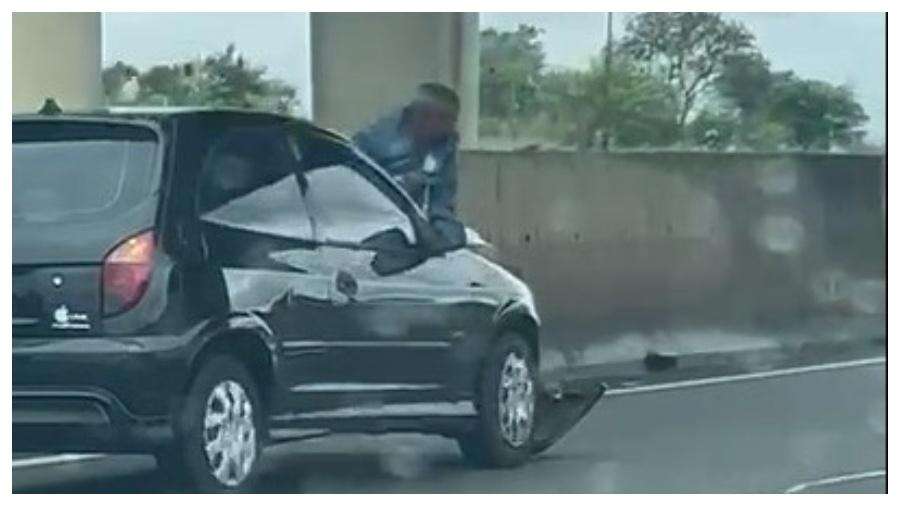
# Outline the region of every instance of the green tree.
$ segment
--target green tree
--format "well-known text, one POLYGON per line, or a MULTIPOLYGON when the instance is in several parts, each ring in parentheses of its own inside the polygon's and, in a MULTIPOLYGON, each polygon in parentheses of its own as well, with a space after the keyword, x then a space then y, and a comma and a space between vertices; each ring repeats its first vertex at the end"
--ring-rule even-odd
POLYGON ((715 150, 738 149, 830 149, 834 146, 857 148, 864 134, 862 127, 867 117, 850 89, 817 81, 800 79, 792 71, 773 72, 767 59, 756 49, 753 35, 741 24, 724 20, 719 14, 699 13, 641 13, 629 22, 625 39, 615 48, 608 68, 597 55, 586 70, 562 68, 546 71, 539 29, 523 25, 510 32, 482 31, 481 131, 492 136, 535 137, 582 149, 610 146, 620 148, 692 145, 715 150))
MULTIPOLYGON (((772 72, 768 63, 762 55, 754 53, 733 56, 727 59, 722 71, 715 83, 716 90, 725 103, 720 109, 720 120, 727 116, 736 124, 732 131, 731 142, 741 147, 770 150, 791 147, 805 149, 829 149, 834 145, 849 147, 859 142, 863 134, 859 127, 868 119, 850 89, 818 81, 800 79, 792 72, 772 72)), ((696 141, 710 125, 711 114, 706 114, 692 129, 696 141)))
POLYGON ((735 110, 731 108, 708 107, 700 110, 688 126, 688 139, 693 145, 715 150, 723 150, 736 145, 742 123, 735 110))
POLYGON ((617 57, 607 71, 598 57, 594 59, 587 71, 567 70, 550 73, 542 79, 542 93, 546 110, 554 112, 549 116, 559 121, 565 122, 573 126, 563 142, 587 149, 595 147, 598 135, 605 132, 615 147, 645 147, 670 145, 677 139, 676 108, 675 99, 667 83, 654 75, 642 72, 634 63, 626 58, 617 57))
POLYGON ((126 83, 140 74, 135 67, 128 65, 121 61, 117 61, 115 64, 102 70, 101 75, 102 84, 105 96, 114 102, 118 100, 126 83))
POLYGON ((538 85, 544 64, 544 52, 539 38, 541 31, 533 26, 520 24, 515 31, 498 31, 494 29, 488 29, 481 32, 480 39, 480 107, 482 116, 503 120, 515 134, 517 124, 534 116, 538 111, 538 85))
POLYGON ((767 106, 772 87, 778 77, 771 72, 769 62, 758 52, 728 55, 723 61, 721 71, 714 81, 714 85, 719 95, 728 100, 738 109, 742 116, 749 117, 759 113, 767 106))
POLYGON ((274 97, 295 98, 293 89, 276 80, 269 80, 262 78, 267 70, 263 67, 253 67, 247 63, 243 57, 238 55, 233 44, 228 46, 225 52, 208 57, 204 62, 201 71, 203 89, 210 102, 217 105, 226 105, 249 108, 257 107, 268 98, 274 97))
POLYGON ((266 67, 254 67, 238 54, 234 45, 230 44, 224 52, 211 55, 201 61, 187 61, 174 64, 155 66, 140 74, 132 67, 119 63, 104 71, 104 86, 108 102, 116 104, 124 101, 120 98, 122 75, 136 73, 139 91, 134 99, 123 102, 141 105, 202 106, 223 106, 289 112, 296 104, 296 89, 280 80, 265 78, 266 67))
POLYGON ((183 65, 155 65, 140 75, 138 79, 140 90, 138 101, 145 104, 164 105, 202 105, 203 101, 191 85, 185 74, 183 65))
POLYGON ((672 85, 678 99, 678 109, 676 120, 679 128, 684 128, 704 91, 720 74, 728 58, 736 55, 755 51, 755 37, 742 23, 725 21, 718 13, 640 13, 628 22, 622 45, 625 51, 636 60, 644 63, 646 69, 651 72, 658 72, 672 85))
POLYGON ((865 133, 860 127, 869 119, 862 107, 855 99, 852 90, 845 86, 836 86, 821 81, 790 78, 774 87, 769 108, 768 118, 782 125, 789 131, 791 144, 804 150, 828 150, 833 146, 850 146, 860 142, 865 133))

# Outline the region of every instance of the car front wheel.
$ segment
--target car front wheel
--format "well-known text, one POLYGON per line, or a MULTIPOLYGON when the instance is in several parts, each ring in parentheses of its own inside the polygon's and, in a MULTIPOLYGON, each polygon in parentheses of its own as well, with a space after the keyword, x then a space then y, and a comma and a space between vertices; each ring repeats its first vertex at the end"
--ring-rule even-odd
POLYGON ((527 342, 519 334, 507 333, 499 338, 484 361, 477 386, 476 405, 478 416, 475 430, 459 437, 458 443, 465 458, 476 465, 488 467, 509 467, 519 465, 531 455, 534 430, 536 390, 536 363, 533 352, 527 342))

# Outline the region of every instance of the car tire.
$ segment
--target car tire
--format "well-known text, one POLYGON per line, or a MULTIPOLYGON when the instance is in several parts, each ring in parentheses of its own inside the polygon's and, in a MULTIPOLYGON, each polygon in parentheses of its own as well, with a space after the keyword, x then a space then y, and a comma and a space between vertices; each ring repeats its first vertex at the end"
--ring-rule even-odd
POLYGON ((224 355, 215 355, 206 360, 195 376, 189 388, 180 412, 175 417, 175 443, 170 447, 162 449, 155 454, 160 473, 174 484, 185 485, 202 492, 244 492, 252 490, 257 480, 263 448, 265 415, 258 386, 243 364, 231 357, 224 355))
POLYGON ((476 427, 471 431, 457 437, 458 445, 466 461, 479 467, 497 468, 512 467, 522 464, 532 453, 534 426, 534 410, 537 388, 537 370, 534 352, 523 337, 515 333, 506 333, 495 342, 483 363, 477 383, 475 405, 477 413, 476 427))

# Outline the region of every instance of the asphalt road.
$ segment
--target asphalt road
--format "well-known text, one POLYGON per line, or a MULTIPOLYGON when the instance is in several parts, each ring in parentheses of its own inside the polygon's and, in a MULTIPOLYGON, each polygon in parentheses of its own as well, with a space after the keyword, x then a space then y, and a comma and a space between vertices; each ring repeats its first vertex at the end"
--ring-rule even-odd
MULTIPOLYGON (((473 470, 463 464, 452 441, 442 438, 411 435, 372 436, 340 436, 273 447, 267 451, 260 492, 369 493, 373 492, 406 493, 478 492, 482 493, 705 492, 884 492, 886 486, 885 365, 876 364, 702 385, 676 384, 662 390, 614 391, 559 444, 521 468, 510 470, 473 470)), ((112 456, 66 464, 17 468, 12 472, 13 492, 174 492, 154 471, 152 458, 137 456, 112 456)))

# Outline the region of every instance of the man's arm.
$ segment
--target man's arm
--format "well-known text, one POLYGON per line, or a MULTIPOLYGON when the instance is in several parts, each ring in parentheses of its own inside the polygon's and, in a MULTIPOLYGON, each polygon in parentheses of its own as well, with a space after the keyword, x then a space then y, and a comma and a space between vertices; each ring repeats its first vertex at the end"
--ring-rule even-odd
POLYGON ((457 176, 456 147, 455 143, 450 143, 442 155, 442 163, 432 183, 428 212, 429 218, 434 217, 456 220, 457 176))
POLYGON ((370 127, 356 133, 352 138, 353 143, 364 153, 374 160, 378 161, 383 155, 380 144, 375 140, 375 136, 372 131, 374 127, 370 127))
POLYGON ((384 117, 353 135, 353 141, 360 150, 374 160, 392 176, 402 175, 408 170, 410 155, 410 147, 398 130, 399 113, 394 113, 384 117))
POLYGON ((466 239, 465 227, 456 216, 457 176, 456 149, 454 143, 446 153, 443 164, 432 183, 428 213, 428 217, 432 229, 439 236, 438 249, 443 250, 451 250, 466 245, 466 239))

